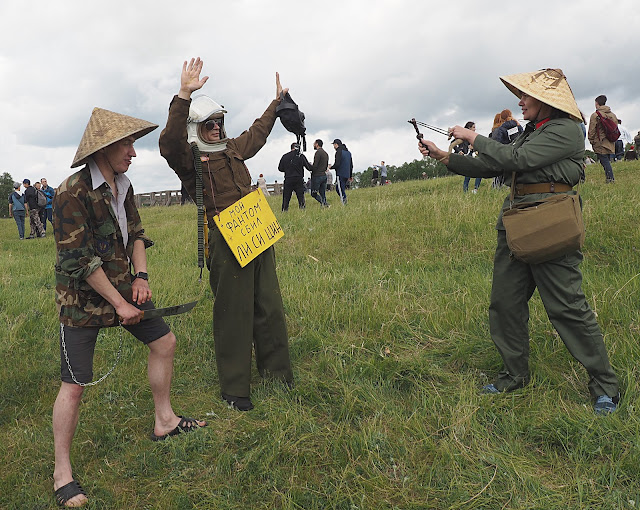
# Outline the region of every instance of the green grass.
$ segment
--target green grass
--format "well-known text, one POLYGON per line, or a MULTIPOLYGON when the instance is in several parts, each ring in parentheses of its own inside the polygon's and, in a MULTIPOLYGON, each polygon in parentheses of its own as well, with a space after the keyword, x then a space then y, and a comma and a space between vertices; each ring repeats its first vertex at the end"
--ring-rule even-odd
MULTIPOLYGON (((276 246, 279 276, 286 308, 296 388, 288 393, 279 384, 263 383, 254 371, 252 398, 257 408, 249 413, 234 412, 220 402, 211 331, 211 292, 206 281, 197 283, 195 206, 144 209, 141 213, 148 234, 157 244, 148 251, 150 280, 158 307, 200 298, 193 313, 169 319, 179 341, 172 394, 175 411, 210 420, 208 429, 158 444, 148 440, 153 424, 153 406, 146 378, 146 349, 127 335, 120 365, 103 383, 86 391, 72 453, 73 470, 97 509, 488 509, 630 509, 640 507, 639 342, 640 242, 636 217, 640 204, 639 163, 616 163, 616 185, 605 185, 601 166, 588 166, 586 183, 581 188, 587 232, 583 269, 585 293, 597 316, 624 395, 621 406, 612 417, 595 417, 589 401, 586 371, 572 359, 546 317, 538 294, 531 300, 531 385, 520 391, 496 397, 478 395, 478 387, 491 380, 502 364, 487 330, 496 216, 506 192, 491 190, 486 180, 477 195, 463 193, 461 176, 351 191, 346 208, 330 193, 331 209, 323 210, 309 197, 307 209, 280 213, 280 196, 269 199, 286 235, 276 246)), ((0 458, 2 462, 0 505, 2 509, 55 509, 52 493, 53 447, 50 412, 59 387, 58 327, 53 294, 54 239, 19 241, 13 219, 0 221, 0 330, 0 458)), ((112 365, 120 338, 116 330, 100 334, 94 372, 98 377, 112 365)))

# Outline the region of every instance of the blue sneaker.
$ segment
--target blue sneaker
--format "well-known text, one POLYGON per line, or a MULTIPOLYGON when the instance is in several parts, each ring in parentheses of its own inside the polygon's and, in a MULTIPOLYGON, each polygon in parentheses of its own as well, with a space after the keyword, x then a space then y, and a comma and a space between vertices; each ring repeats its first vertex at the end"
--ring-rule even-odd
POLYGON ((497 389, 494 384, 489 384, 482 387, 481 392, 483 394, 497 394, 502 393, 497 389))
POLYGON ((617 410, 617 405, 612 398, 606 395, 598 396, 594 405, 594 410, 596 414, 609 414, 617 410))

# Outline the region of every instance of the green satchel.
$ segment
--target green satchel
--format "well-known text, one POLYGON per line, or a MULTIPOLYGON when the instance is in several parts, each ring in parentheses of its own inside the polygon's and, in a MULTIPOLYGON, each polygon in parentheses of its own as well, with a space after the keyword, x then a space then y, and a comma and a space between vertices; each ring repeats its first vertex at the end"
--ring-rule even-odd
POLYGON ((507 242, 513 256, 520 261, 531 264, 539 264, 563 256, 581 249, 584 243, 585 233, 580 203, 579 194, 572 195, 564 193, 558 193, 548 198, 532 202, 526 202, 517 204, 513 203, 515 192, 515 171, 512 176, 510 208, 504 209, 502 218, 506 233, 507 242))

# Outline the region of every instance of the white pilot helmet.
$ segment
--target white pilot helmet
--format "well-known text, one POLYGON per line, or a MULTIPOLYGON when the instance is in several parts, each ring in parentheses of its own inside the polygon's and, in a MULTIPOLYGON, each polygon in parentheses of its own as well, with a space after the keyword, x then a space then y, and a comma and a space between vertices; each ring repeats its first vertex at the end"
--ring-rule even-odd
POLYGON ((201 95, 192 99, 187 120, 187 134, 189 143, 196 142, 200 150, 206 152, 214 152, 224 150, 226 147, 227 134, 224 126, 224 114, 228 112, 224 108, 224 107, 206 95, 201 95), (220 126, 220 141, 213 143, 205 141, 201 135, 201 125, 210 118, 214 117, 220 126))

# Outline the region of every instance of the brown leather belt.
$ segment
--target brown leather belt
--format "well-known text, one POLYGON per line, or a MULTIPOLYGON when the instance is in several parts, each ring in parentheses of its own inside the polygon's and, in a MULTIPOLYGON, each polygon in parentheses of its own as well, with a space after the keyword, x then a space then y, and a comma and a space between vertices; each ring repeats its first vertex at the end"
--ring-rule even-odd
POLYGON ((530 194, 547 193, 567 192, 573 190, 571 185, 560 183, 550 183, 522 184, 515 184, 515 196, 521 196, 530 194))

